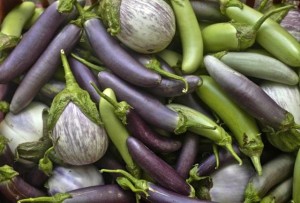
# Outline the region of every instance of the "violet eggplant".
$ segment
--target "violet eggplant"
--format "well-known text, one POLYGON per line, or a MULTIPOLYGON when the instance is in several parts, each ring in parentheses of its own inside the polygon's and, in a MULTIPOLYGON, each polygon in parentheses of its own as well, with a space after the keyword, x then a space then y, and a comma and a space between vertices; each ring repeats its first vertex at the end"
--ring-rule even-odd
POLYGON ((138 86, 147 87, 152 87, 156 86, 160 83, 161 79, 160 75, 146 68, 135 59, 120 46, 119 42, 110 35, 100 20, 96 18, 92 18, 84 21, 84 29, 87 35, 87 37, 94 51, 96 56, 101 60, 106 67, 112 71, 117 75, 123 79, 129 82, 138 86))
POLYGON ((194 191, 193 187, 186 182, 184 178, 180 176, 172 166, 167 163, 148 148, 140 141, 132 136, 127 139, 127 144, 129 152, 138 165, 152 178, 159 184, 164 187, 180 194, 194 197, 194 191))
POLYGON ((263 173, 262 175, 254 174, 250 179, 245 190, 245 196, 244 203, 249 203, 260 202, 261 200, 274 186, 288 178, 292 175, 294 167, 295 159, 291 154, 283 153, 269 161, 265 164, 263 166, 263 173))
POLYGON ((10 202, 15 202, 15 203, 19 200, 23 198, 26 198, 44 196, 45 194, 44 192, 30 185, 26 182, 20 177, 18 172, 14 171, 12 167, 7 165, 4 165, 0 167, 0 176, 1 180, 0 185, 0 193, 4 195, 10 202))
POLYGON ((122 175, 122 177, 118 177, 116 181, 124 190, 128 189, 136 193, 136 198, 139 199, 141 198, 147 202, 151 202, 174 203, 214 203, 211 201, 201 200, 183 195, 177 193, 160 186, 151 182, 141 179, 137 179, 127 172, 122 170, 111 170, 103 169, 100 171, 104 172, 113 173, 117 173, 122 175))
POLYGON ((296 140, 292 146, 281 139, 277 139, 276 146, 285 145, 279 148, 284 151, 293 151, 300 147, 300 132, 296 129, 299 129, 299 125, 294 122, 294 117, 291 113, 280 106, 255 83, 243 75, 226 65, 214 56, 205 56, 204 63, 210 75, 230 97, 235 103, 260 122, 263 126, 262 130, 271 136, 292 136, 294 140, 296 140))
MULTIPOLYGON (((44 189, 44 185, 48 179, 49 177, 43 172, 45 171, 40 170, 38 165, 34 165, 34 166, 29 168, 26 172, 22 174, 23 179, 28 183, 33 186, 37 188, 44 189)), ((21 173, 21 169, 18 170, 18 168, 19 167, 15 167, 17 171, 21 173)), ((19 168, 23 168, 26 166, 19 164, 21 165, 19 168)))
POLYGON ((131 135, 139 139, 147 146, 152 150, 156 152, 161 152, 165 153, 177 151, 181 146, 181 142, 177 140, 161 136, 150 127, 140 116, 126 101, 118 102, 107 95, 103 93, 97 88, 95 84, 92 84, 98 93, 103 99, 107 100, 107 102, 111 104, 112 108, 115 108, 114 113, 122 122, 129 131, 131 135))
POLYGON ((100 118, 99 112, 96 106, 92 101, 87 91, 81 89, 77 83, 71 71, 65 54, 63 50, 61 50, 61 56, 66 76, 66 88, 55 97, 49 110, 49 115, 47 121, 47 128, 51 137, 55 151, 59 157, 66 163, 73 165, 82 165, 94 163, 102 157, 106 151, 108 146, 108 138, 100 118))
POLYGON ((196 159, 199 149, 200 137, 197 135, 190 132, 187 132, 184 138, 183 144, 177 161, 176 164, 175 169, 178 173, 181 176, 185 179, 187 179, 189 175, 189 172, 193 165, 196 161, 196 159))
POLYGON ((178 113, 169 109, 165 106, 157 99, 153 96, 124 81, 113 74, 106 71, 103 71, 98 73, 98 79, 99 83, 102 88, 111 88, 115 92, 117 96, 120 100, 128 102, 145 121, 157 127, 170 132, 183 132, 186 130, 184 124, 183 125, 184 119, 178 113))
POLYGON ((33 198, 23 199, 18 201, 18 203, 32 202, 41 203, 39 202, 48 203, 84 203, 82 202, 97 203, 101 202, 110 203, 131 203, 135 202, 134 195, 129 191, 124 191, 121 187, 116 184, 108 184, 106 185, 92 186, 79 189, 70 191, 67 193, 59 193, 53 196, 48 196, 33 198))
POLYGON ((31 67, 43 52, 48 45, 54 37, 59 28, 65 23, 68 18, 72 13, 62 13, 58 11, 59 1, 56 1, 47 8, 43 13, 36 23, 28 30, 19 43, 12 51, 0 66, 0 83, 6 83, 21 75, 31 67))
POLYGON ((95 74, 87 67, 84 64, 72 57, 69 57, 69 60, 70 66, 75 78, 77 81, 80 87, 88 91, 92 99, 95 103, 99 103, 100 99, 100 97, 97 93, 93 87, 91 87, 90 82, 92 82, 98 86, 99 86, 97 78, 95 74))
POLYGON ((72 24, 67 24, 51 42, 38 59, 33 65, 22 80, 15 93, 11 102, 10 107, 10 111, 13 113, 18 113, 28 105, 34 98, 38 93, 41 88, 50 80, 61 63, 60 54, 60 50, 64 49, 65 53, 69 54, 80 38, 82 29, 78 25, 72 24))
POLYGON ((59 81, 60 80, 50 79, 40 90, 35 98, 36 100, 41 101, 41 102, 47 104, 45 105, 51 106, 52 101, 57 94, 62 91, 65 87, 65 82, 59 81))

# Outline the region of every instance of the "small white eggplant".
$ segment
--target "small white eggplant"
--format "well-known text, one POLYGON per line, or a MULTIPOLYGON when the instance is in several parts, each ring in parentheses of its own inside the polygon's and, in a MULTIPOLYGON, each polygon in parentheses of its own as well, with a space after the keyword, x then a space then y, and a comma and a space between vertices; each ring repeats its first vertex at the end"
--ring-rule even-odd
POLYGON ((105 0, 100 3, 100 14, 105 23, 109 26, 108 30, 120 40, 125 45, 135 51, 141 53, 156 53, 166 48, 171 42, 175 34, 176 26, 175 16, 171 6, 166 1, 162 0, 113 0, 105 1, 105 0))
POLYGON ((105 153, 108 147, 108 137, 100 119, 100 115, 95 103, 91 99, 87 91, 81 89, 77 83, 69 66, 66 56, 63 50, 61 52, 62 62, 64 67, 66 80, 66 88, 57 94, 52 103, 49 111, 49 115, 47 121, 47 128, 53 143, 54 149, 59 158, 66 164, 75 165, 85 165, 93 163, 99 160, 105 153))
POLYGON ((43 111, 48 109, 49 107, 43 103, 37 102, 31 102, 24 110, 17 114, 12 114, 11 112, 7 113, 4 120, 0 124, 0 133, 4 136, 9 140, 8 144, 12 152, 14 153, 18 145, 23 143, 30 142, 38 141, 43 135, 43 119, 42 117, 43 111))
POLYGON ((86 187, 98 185, 102 185, 104 184, 104 180, 102 175, 96 167, 92 165, 86 165, 82 166, 58 166, 54 169, 52 174, 49 178, 46 184, 46 188, 48 189, 48 194, 53 195, 57 193, 64 193, 73 190, 86 187))

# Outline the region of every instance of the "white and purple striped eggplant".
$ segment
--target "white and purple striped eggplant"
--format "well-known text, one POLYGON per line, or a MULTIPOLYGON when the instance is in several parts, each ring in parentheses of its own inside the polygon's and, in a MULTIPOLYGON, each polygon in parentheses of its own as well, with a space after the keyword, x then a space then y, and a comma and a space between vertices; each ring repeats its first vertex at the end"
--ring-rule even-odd
POLYGON ((154 0, 150 1, 146 0, 116 0, 102 1, 101 2, 99 9, 100 14, 105 23, 109 26, 108 31, 115 35, 125 45, 135 51, 142 53, 156 53, 167 47, 171 42, 175 34, 176 28, 175 15, 170 5, 165 0, 154 0))
POLYGON ((50 108, 47 124, 53 144, 55 152, 63 162, 72 165, 85 165, 93 163, 99 160, 106 152, 108 145, 108 137, 100 119, 99 111, 96 106, 92 101, 87 91, 81 89, 77 83, 71 71, 65 54, 63 50, 61 50, 61 55, 66 77, 66 88, 56 95, 50 108))

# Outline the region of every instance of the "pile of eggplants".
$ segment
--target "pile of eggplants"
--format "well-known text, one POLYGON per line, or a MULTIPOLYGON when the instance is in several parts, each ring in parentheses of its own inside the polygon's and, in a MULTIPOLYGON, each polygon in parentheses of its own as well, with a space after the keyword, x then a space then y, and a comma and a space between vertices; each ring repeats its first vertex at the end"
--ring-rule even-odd
POLYGON ((137 202, 170 203, 207 203, 211 202, 230 203, 284 203, 289 202, 300 203, 300 88, 299 84, 300 66, 300 46, 299 39, 300 5, 298 1, 189 0, 40 0, 36 1, 2 0, 0 6, 0 198, 3 203, 39 202, 64 203, 82 202, 131 203, 137 202))

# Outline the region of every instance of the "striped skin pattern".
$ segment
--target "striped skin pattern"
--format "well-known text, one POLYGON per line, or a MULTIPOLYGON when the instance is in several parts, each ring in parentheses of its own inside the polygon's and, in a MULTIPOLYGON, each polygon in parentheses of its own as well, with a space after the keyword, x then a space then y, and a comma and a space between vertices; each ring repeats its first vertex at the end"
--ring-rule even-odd
POLYGON ((100 159, 105 153, 107 149, 108 145, 108 138, 106 132, 103 127, 96 124, 89 120, 80 110, 74 103, 70 102, 66 107, 64 111, 61 115, 53 129, 52 134, 52 138, 54 145, 55 151, 64 162, 73 165, 84 165, 93 163, 100 159))

